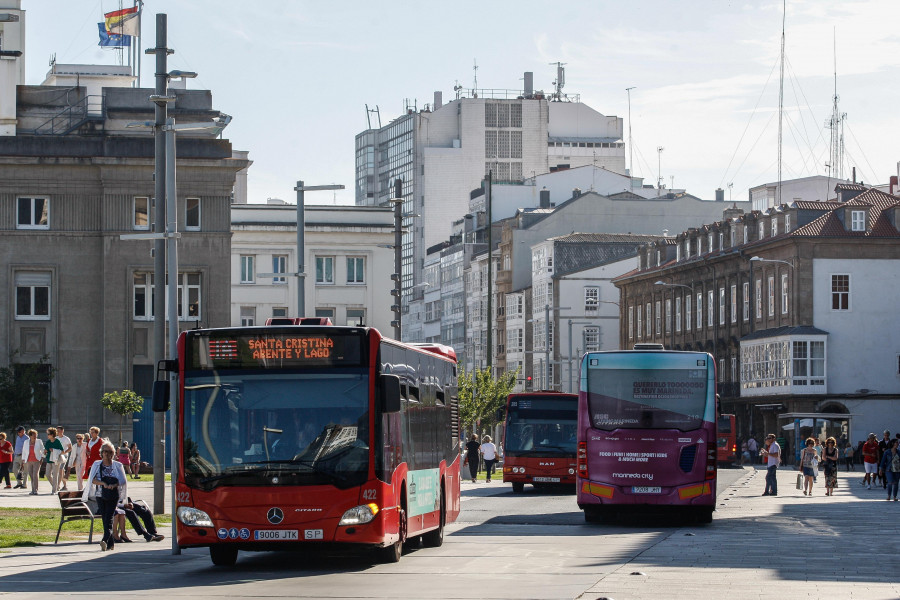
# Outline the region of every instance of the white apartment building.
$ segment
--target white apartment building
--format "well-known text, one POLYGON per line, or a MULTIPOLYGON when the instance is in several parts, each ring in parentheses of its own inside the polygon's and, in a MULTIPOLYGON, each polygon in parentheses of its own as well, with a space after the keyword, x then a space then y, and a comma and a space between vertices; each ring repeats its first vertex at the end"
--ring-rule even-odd
POLYGON ((797 201, 826 201, 834 199, 834 189, 837 184, 850 184, 848 180, 834 178, 821 175, 800 178, 763 184, 753 187, 749 189, 749 199, 753 210, 765 211, 776 206, 797 201))
POLYGON ((443 105, 441 92, 435 92, 434 103, 419 110, 410 107, 406 114, 378 129, 368 129, 356 136, 356 203, 361 206, 382 205, 395 195, 395 180, 401 179, 404 222, 402 273, 403 339, 420 342, 423 331, 418 315, 425 314, 421 307, 411 307, 414 302, 421 303, 425 293, 421 283, 426 249, 451 237, 452 224, 469 211, 470 191, 480 186, 488 171, 495 182, 519 182, 536 174, 585 165, 597 165, 619 173, 625 173, 625 149, 622 141, 623 119, 604 115, 577 101, 552 101, 526 83, 525 90, 459 90, 455 100, 443 105))
POLYGON ((388 336, 392 335, 391 295, 394 254, 391 248, 394 232, 393 213, 389 208, 312 205, 305 205, 305 315, 298 315, 297 238, 297 206, 293 205, 234 204, 231 208, 232 237, 231 246, 231 325, 262 325, 270 317, 317 316, 331 318, 335 325, 362 325, 374 327, 388 336))

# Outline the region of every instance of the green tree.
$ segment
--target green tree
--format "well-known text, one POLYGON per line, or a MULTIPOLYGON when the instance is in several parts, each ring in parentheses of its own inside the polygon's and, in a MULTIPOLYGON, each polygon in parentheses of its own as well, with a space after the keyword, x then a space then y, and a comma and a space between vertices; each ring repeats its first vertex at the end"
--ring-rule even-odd
POLYGON ((110 392, 104 394, 101 400, 102 406, 108 410, 120 416, 119 439, 120 444, 122 440, 122 436, 123 420, 126 415, 141 411, 143 404, 143 398, 135 392, 131 390, 125 389, 125 390, 110 392))
POLYGON ((0 425, 4 430, 20 425, 33 425, 37 423, 48 423, 50 419, 50 384, 54 371, 49 362, 49 357, 45 355, 37 363, 28 363, 14 362, 17 352, 10 356, 9 366, 0 368, 0 425))
POLYGON ((495 379, 490 368, 486 369, 476 369, 472 372, 468 372, 461 368, 458 379, 460 410, 460 415, 463 427, 472 430, 479 428, 483 430, 491 430, 497 422, 496 415, 497 409, 505 406, 506 400, 515 386, 519 371, 509 372, 495 379))

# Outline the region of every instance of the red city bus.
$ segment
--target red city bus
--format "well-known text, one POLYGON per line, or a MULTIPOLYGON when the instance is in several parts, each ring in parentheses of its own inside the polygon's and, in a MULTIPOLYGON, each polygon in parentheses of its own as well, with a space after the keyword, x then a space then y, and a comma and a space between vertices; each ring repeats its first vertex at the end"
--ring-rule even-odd
POLYGON ((654 350, 588 352, 582 360, 578 412, 577 501, 588 522, 598 521, 609 514, 625 509, 644 511, 652 509, 689 512, 702 522, 711 522, 715 504, 717 478, 715 368, 713 357, 706 353, 654 350))
POLYGON ((731 466, 737 463, 739 454, 736 442, 736 430, 735 415, 731 414, 719 414, 717 421, 717 460, 720 465, 731 466))
POLYGON ((550 485, 575 485, 575 465, 577 411, 578 395, 550 391, 509 394, 504 422, 504 448, 503 483, 511 483, 514 492, 521 493, 526 483, 539 487, 550 485))
MULTIPOLYGON (((455 353, 447 347, 431 345, 421 348, 384 338, 377 330, 363 327, 305 326, 272 326, 185 331, 178 339, 178 397, 175 405, 178 433, 176 494, 177 544, 180 548, 208 547, 215 565, 234 565, 240 550, 273 550, 318 543, 372 547, 384 562, 397 562, 407 540, 420 537, 426 546, 441 546, 445 525, 456 520, 460 507, 458 402, 455 353)), ((164 408, 167 399, 154 396, 154 409, 164 408)))

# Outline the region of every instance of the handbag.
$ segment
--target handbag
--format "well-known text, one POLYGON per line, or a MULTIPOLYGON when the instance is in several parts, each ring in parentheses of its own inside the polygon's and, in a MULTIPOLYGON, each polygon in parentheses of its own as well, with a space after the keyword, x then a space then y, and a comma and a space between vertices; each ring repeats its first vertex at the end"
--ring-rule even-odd
POLYGON ((802 490, 803 479, 803 475, 800 473, 798 473, 796 479, 796 489, 800 490, 801 488, 802 490))
POLYGON ((118 502, 119 495, 118 490, 119 481, 116 477, 104 476, 99 479, 105 484, 112 484, 116 486, 112 489, 104 487, 100 489, 102 500, 107 501, 118 502))

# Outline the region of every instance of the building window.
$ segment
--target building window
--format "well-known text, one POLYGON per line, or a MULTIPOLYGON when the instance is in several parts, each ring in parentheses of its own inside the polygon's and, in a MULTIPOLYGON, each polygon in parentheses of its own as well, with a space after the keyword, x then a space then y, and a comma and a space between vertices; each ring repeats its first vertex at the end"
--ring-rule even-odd
POLYGON ((714 324, 714 290, 708 290, 707 307, 707 326, 711 328, 714 324))
POLYGON ((736 228, 732 226, 729 230, 730 240, 730 247, 734 247, 736 244, 736 228))
POLYGON ((774 316, 775 312, 775 293, 774 276, 769 276, 767 281, 768 285, 768 292, 767 296, 768 300, 768 316, 774 316))
POLYGON ((842 311, 849 310, 850 274, 841 274, 839 275, 832 275, 831 289, 832 297, 832 309, 842 311))
POLYGON ((328 256, 316 256, 316 284, 334 284, 334 279, 333 267, 334 265, 334 257, 328 256))
POLYGON ((256 324, 256 306, 241 306, 240 309, 240 324, 242 327, 253 326, 256 324))
POLYGON ((255 282, 255 271, 254 266, 255 260, 255 256, 251 255, 240 255, 240 264, 241 268, 240 281, 241 284, 251 284, 255 282))
POLYGON ((681 261, 681 247, 680 245, 676 245, 676 261, 681 261))
POLYGON ((365 283, 365 257, 347 257, 347 284, 361 284, 365 283))
POLYGON ((328 318, 334 320, 335 314, 335 308, 317 307, 315 310, 315 317, 324 318, 328 318))
POLYGON ((682 328, 682 300, 680 296, 675 298, 675 331, 680 332, 682 328))
POLYGON ((16 320, 50 320, 50 294, 51 274, 47 272, 23 272, 15 273, 16 301, 16 309, 15 316, 16 320))
POLYGON ((685 257, 686 259, 690 258, 691 254, 691 250, 690 239, 688 238, 689 239, 685 239, 684 246, 685 253, 685 257))
POLYGON ((771 226, 772 234, 771 232, 772 237, 777 236, 777 221, 778 223, 777 217, 773 216, 771 219, 771 226))
POLYGON ((49 229, 49 199, 44 197, 19 197, 17 200, 17 229, 49 229))
POLYGON ((742 230, 743 236, 742 243, 746 243, 750 240, 748 240, 749 229, 747 225, 744 225, 742 230))
POLYGON ((655 332, 657 336, 661 335, 662 329, 662 319, 661 302, 656 300, 655 305, 655 332))
POLYGON ((789 233, 791 229, 790 224, 790 214, 785 214, 784 217, 784 227, 785 233, 789 233))
MULTIPOLYGON (((178 273, 177 298, 177 309, 178 319, 182 321, 197 321, 201 319, 201 273, 185 273, 178 273)), ((135 273, 133 277, 133 315, 135 320, 149 320, 153 318, 155 313, 155 299, 153 277, 152 273, 135 273)))
POLYGON ((685 296, 685 331, 690 331, 691 327, 692 316, 691 311, 691 295, 689 294, 685 296))
POLYGON ((584 287, 584 310, 587 312, 593 312, 598 310, 599 302, 599 287, 584 287))
POLYGON ((724 326, 726 319, 726 313, 725 309, 726 305, 726 291, 724 286, 719 288, 719 324, 724 326))
POLYGON ((627 322, 628 338, 629 340, 633 339, 634 335, 634 325, 633 321, 634 311, 634 306, 628 306, 627 322))
POLYGON ((652 336, 652 318, 651 305, 648 301, 645 306, 646 328, 646 336, 649 340, 652 336))
POLYGON ((599 350, 599 327, 585 327, 583 331, 584 352, 593 352, 599 350))
POLYGON ((186 198, 185 230, 200 230, 201 226, 201 219, 200 198, 186 198))
POLYGON ((737 287, 735 283, 730 288, 730 305, 731 323, 737 323, 737 295, 736 291, 737 287))
POLYGON ((703 317, 702 302, 702 292, 696 294, 696 329, 699 330, 702 328, 703 317))
POLYGON ((346 312, 347 318, 347 326, 365 327, 365 319, 366 313, 365 309, 359 308, 356 309, 348 308, 346 312))
POLYGON ((765 230, 764 223, 761 219, 758 224, 758 239, 760 240, 764 239, 764 232, 765 230))
POLYGON ((781 314, 787 314, 789 305, 788 290, 788 274, 782 274, 781 279, 781 314))
POLYGON ((825 341, 794 341, 792 345, 792 382, 794 386, 818 386, 825 385, 825 341))
POLYGON ((735 357, 730 358, 731 369, 730 382, 738 382, 737 367, 737 358, 735 357))
POLYGON ((717 377, 718 375, 718 382, 724 381, 724 373, 725 363, 724 359, 720 359, 718 362, 717 377))
POLYGON ((743 321, 745 322, 749 320, 750 303, 749 294, 749 282, 744 282, 742 285, 742 299, 743 309, 742 313, 743 321))
POLYGON ((639 341, 642 337, 643 330, 642 325, 643 325, 642 318, 642 306, 637 304, 636 311, 636 322, 637 338, 639 341))
POLYGON ((851 231, 866 231, 866 212, 861 210, 852 210, 851 213, 851 231))
POLYGON ((283 318, 288 316, 288 311, 287 307, 273 307, 272 312, 272 318, 283 318))
POLYGON ((149 197, 133 197, 133 224, 132 226, 134 230, 149 230, 149 197))
POLYGON ((665 301, 665 330, 668 335, 672 330, 672 303, 670 298, 665 301))
POLYGON ((719 232, 718 236, 718 240, 719 250, 722 250, 724 247, 724 233, 719 232))
POLYGON ((288 257, 285 255, 272 255, 272 261, 273 277, 272 281, 276 284, 286 284, 286 277, 278 275, 287 273, 287 263, 288 257))
POLYGON ((756 320, 760 320, 762 317, 762 279, 757 279, 755 283, 755 316, 756 320))
POLYGON ((708 241, 708 245, 707 252, 712 252, 714 248, 713 247, 714 235, 713 233, 709 233, 707 237, 708 241))

